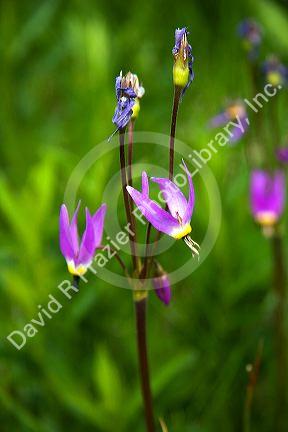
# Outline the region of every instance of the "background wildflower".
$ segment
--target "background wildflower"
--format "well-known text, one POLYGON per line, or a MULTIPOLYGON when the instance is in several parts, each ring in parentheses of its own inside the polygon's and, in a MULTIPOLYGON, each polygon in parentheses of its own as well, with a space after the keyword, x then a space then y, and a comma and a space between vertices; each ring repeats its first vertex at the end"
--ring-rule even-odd
POLYGON ((285 176, 281 171, 277 171, 272 174, 263 170, 256 170, 252 172, 250 188, 250 198, 252 214, 257 222, 263 226, 271 226, 276 224, 283 213, 285 201, 285 176))
POLYGON ((106 212, 106 204, 104 204, 98 209, 94 215, 91 215, 88 209, 86 207, 86 227, 82 237, 81 242, 79 242, 77 219, 80 203, 79 203, 70 223, 68 212, 66 207, 63 203, 60 210, 59 230, 60 236, 60 248, 63 255, 66 260, 69 272, 73 275, 81 276, 86 273, 87 269, 91 263, 93 259, 95 251, 101 244, 104 226, 104 220, 106 212))

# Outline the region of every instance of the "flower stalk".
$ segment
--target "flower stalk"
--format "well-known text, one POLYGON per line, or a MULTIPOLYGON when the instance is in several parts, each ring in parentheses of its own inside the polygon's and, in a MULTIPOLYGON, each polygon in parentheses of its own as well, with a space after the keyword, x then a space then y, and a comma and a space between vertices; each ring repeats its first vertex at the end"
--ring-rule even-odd
POLYGON ((277 386, 276 389, 276 410, 275 414, 278 427, 277 431, 283 430, 285 420, 283 418, 283 413, 285 413, 287 408, 287 386, 286 388, 287 373, 286 338, 284 320, 285 322, 286 291, 285 287, 286 283, 286 275, 284 262, 283 245, 283 240, 280 234, 277 231, 271 240, 271 244, 274 269, 273 268, 274 290, 276 298, 276 304, 274 312, 275 349, 276 353, 277 386))
POLYGON ((178 86, 174 86, 174 96, 172 113, 171 120, 170 138, 169 155, 169 179, 171 180, 173 179, 174 169, 174 157, 175 137, 177 121, 177 116, 182 92, 182 88, 178 86))
POLYGON ((141 291, 137 300, 137 295, 134 302, 135 306, 136 323, 137 339, 138 357, 139 361, 141 386, 143 400, 144 404, 144 408, 146 425, 147 432, 154 432, 155 428, 154 424, 154 420, 152 398, 150 385, 149 372, 148 358, 147 353, 146 330, 146 318, 147 298, 147 294, 145 291, 141 291))

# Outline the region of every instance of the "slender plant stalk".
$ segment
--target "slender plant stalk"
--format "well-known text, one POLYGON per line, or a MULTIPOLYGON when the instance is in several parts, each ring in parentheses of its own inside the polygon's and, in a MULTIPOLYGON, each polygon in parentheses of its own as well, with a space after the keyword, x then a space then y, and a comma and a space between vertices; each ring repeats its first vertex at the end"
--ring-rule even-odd
POLYGON ((169 179, 173 181, 174 165, 174 146, 175 136, 177 121, 177 117, 180 99, 181 97, 182 88, 175 85, 174 90, 174 96, 172 113, 171 120, 170 139, 169 160, 169 179))
POLYGON ((254 393, 258 378, 260 366, 262 358, 263 348, 263 340, 260 340, 257 350, 256 357, 253 364, 249 366, 252 368, 248 371, 249 375, 248 386, 247 384, 245 403, 244 402, 243 424, 243 432, 250 432, 251 424, 251 412, 254 393))
POLYGON ((144 405, 145 418, 146 424, 147 432, 154 432, 154 420, 152 399, 150 386, 149 371, 148 358, 147 353, 146 330, 146 313, 147 295, 145 297, 135 301, 136 324, 137 334, 137 342, 138 352, 140 371, 140 375, 142 394, 144 405))
POLYGON ((274 268, 274 289, 276 297, 276 304, 274 314, 275 347, 276 353, 277 382, 276 407, 276 418, 279 428, 277 431, 283 430, 283 420, 285 423, 285 412, 287 412, 287 369, 286 346, 285 321, 286 291, 285 287, 286 279, 283 251, 283 243, 282 238, 278 232, 272 237, 272 249, 274 268))
MULTIPOLYGON (((154 420, 152 400, 150 385, 149 371, 147 351, 146 332, 146 309, 147 293, 141 290, 134 293, 134 297, 136 320, 137 344, 141 385, 147 432, 154 432, 154 420)), ((133 123, 130 121, 128 128, 128 136, 129 141, 128 148, 128 160, 127 169, 126 171, 125 148, 125 131, 121 130, 119 134, 120 146, 120 158, 121 172, 122 188, 125 207, 127 220, 131 225, 132 230, 134 233, 134 239, 136 243, 136 224, 134 216, 132 212, 133 206, 132 202, 126 189, 127 184, 132 185, 132 167, 133 145, 133 123)), ((136 247, 132 238, 130 238, 130 243, 134 273, 136 270, 136 275, 140 275, 141 263, 136 254, 136 247)))
POLYGON ((132 213, 128 193, 126 189, 127 184, 128 184, 126 167, 125 152, 125 130, 122 128, 119 132, 119 150, 120 162, 121 172, 122 190, 126 215, 127 220, 134 234, 134 240, 132 235, 129 230, 129 236, 130 246, 132 258, 132 263, 135 270, 138 266, 136 253, 135 238, 136 233, 135 231, 135 227, 133 223, 132 213))
MULTIPOLYGON (((169 178, 172 182, 174 171, 174 153, 175 153, 174 149, 177 120, 179 105, 181 97, 182 89, 181 87, 175 86, 174 88, 174 92, 173 105, 171 119, 170 135, 169 156, 169 178)), ((149 223, 147 228, 146 243, 146 252, 144 260, 143 269, 142 273, 146 275, 148 273, 149 261, 154 261, 149 259, 150 244, 151 228, 151 224, 149 223), (149 246, 147 249, 147 244, 149 246)), ((158 231, 156 237, 154 245, 154 249, 156 249, 159 240, 161 236, 160 230, 158 231)), ((167 211, 167 204, 166 209, 167 211)))
POLYGON ((133 186, 132 173, 133 152, 133 137, 134 125, 134 121, 132 120, 131 119, 128 125, 128 158, 127 169, 128 185, 133 186))

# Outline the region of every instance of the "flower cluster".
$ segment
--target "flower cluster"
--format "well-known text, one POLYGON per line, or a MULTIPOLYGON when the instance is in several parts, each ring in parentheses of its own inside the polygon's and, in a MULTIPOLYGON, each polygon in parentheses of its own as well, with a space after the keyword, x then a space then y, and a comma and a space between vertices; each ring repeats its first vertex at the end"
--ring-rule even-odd
MULTIPOLYGON (((121 72, 116 78, 115 87, 117 103, 112 121, 115 125, 120 137, 120 155, 122 188, 127 219, 132 225, 133 217, 130 213, 134 202, 150 224, 160 232, 168 235, 176 239, 183 239, 192 251, 192 255, 199 255, 199 245, 191 239, 189 235, 192 229, 190 223, 193 211, 195 198, 194 189, 191 176, 184 162, 184 168, 187 175, 189 187, 189 196, 187 200, 179 188, 170 179, 152 177, 151 181, 158 184, 165 197, 166 203, 165 210, 149 198, 149 183, 147 174, 143 171, 142 178, 142 192, 138 191, 132 187, 132 166, 133 126, 129 130, 129 150, 127 156, 125 149, 125 131, 128 124, 132 126, 140 111, 140 101, 145 92, 136 74, 129 72, 124 76, 121 72)), ((80 206, 80 202, 70 221, 66 206, 62 204, 60 212, 60 249, 67 263, 68 270, 74 277, 78 278, 84 275, 92 263, 96 250, 101 247, 106 209, 106 203, 102 205, 94 215, 86 207, 86 226, 81 239, 79 238, 77 218, 80 206)), ((188 33, 186 27, 175 31, 175 45, 172 51, 174 57, 173 80, 175 88, 180 89, 174 99, 174 104, 179 104, 181 98, 191 83, 194 76, 192 68, 193 63, 192 50, 191 46, 188 42, 188 33)), ((163 303, 168 305, 171 299, 171 285, 168 275, 156 261, 152 259, 152 268, 147 269, 152 272, 151 276, 156 294, 163 303)), ((136 275, 142 282, 146 277, 141 276, 145 268, 140 258, 140 267, 138 264, 136 250, 129 238, 132 257, 133 271, 133 279, 136 275)), ((121 258, 116 256, 132 285, 136 296, 138 289, 134 287, 130 274, 121 258)), ((169 178, 173 178, 169 167, 169 178)))

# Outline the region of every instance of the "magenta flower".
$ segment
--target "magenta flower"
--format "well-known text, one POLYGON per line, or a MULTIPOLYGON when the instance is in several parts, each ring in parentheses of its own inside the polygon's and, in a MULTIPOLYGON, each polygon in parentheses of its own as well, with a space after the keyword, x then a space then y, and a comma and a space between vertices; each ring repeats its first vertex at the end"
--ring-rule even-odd
POLYGON ((169 304, 171 300, 171 288, 170 281, 167 274, 165 273, 157 277, 153 278, 153 285, 156 293, 158 297, 165 305, 169 305, 169 304))
POLYGON ((283 163, 287 164, 288 162, 288 147, 281 147, 283 148, 278 148, 276 151, 276 155, 278 160, 283 163))
POLYGON ((72 275, 81 276, 86 272, 93 259, 95 251, 101 244, 104 226, 104 220, 106 212, 106 204, 104 204, 98 209, 94 215, 91 215, 88 209, 86 207, 86 227, 80 243, 79 242, 77 223, 77 217, 80 205, 80 201, 70 223, 68 212, 66 207, 63 203, 60 210, 60 218, 59 222, 60 228, 60 250, 67 262, 68 270, 72 275))
POLYGON ((193 211, 195 198, 193 185, 191 176, 184 162, 183 162, 187 176, 189 185, 189 195, 188 202, 181 191, 173 182, 166 178, 158 178, 152 177, 151 180, 159 185, 159 187, 167 204, 169 211, 164 210, 155 202, 149 198, 149 186, 147 172, 142 172, 142 191, 140 192, 132 187, 127 186, 127 190, 135 203, 143 215, 157 230, 166 234, 176 239, 183 239, 190 248, 193 254, 199 255, 199 245, 190 238, 189 234, 192 230, 190 223, 193 211))
POLYGON ((272 226, 278 221, 283 212, 285 201, 285 175, 280 171, 276 171, 272 176, 269 172, 261 170, 256 170, 252 172, 250 190, 251 209, 254 217, 257 222, 264 226, 272 226))
POLYGON ((231 133, 230 142, 235 143, 243 137, 248 128, 249 123, 246 109, 244 104, 241 100, 237 100, 230 103, 225 110, 214 117, 210 121, 209 126, 213 128, 221 126, 224 126, 230 122, 233 122, 233 127, 230 131, 231 133))

